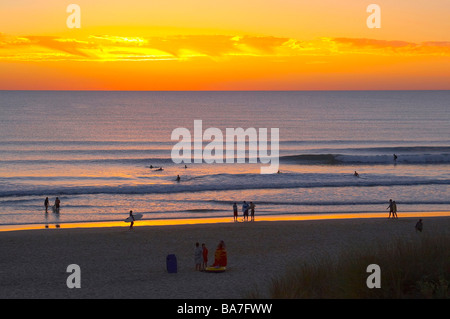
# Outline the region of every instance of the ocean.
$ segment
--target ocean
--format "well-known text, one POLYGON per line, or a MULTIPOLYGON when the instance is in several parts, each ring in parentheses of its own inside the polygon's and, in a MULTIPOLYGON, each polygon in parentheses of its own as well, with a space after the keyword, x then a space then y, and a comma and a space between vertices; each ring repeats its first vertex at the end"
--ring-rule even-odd
POLYGON ((182 92, 74 91, 0 91, 0 225, 116 221, 124 220, 130 211, 144 214, 144 220, 219 217, 232 217, 232 204, 253 201, 256 206, 255 216, 272 215, 387 212, 389 198, 396 199, 399 217, 404 212, 450 211, 450 91, 392 91, 182 92), (179 164, 172 162, 171 151, 177 142, 171 139, 171 132, 178 127, 194 131, 194 120, 202 120, 204 129, 214 127, 226 132, 226 128, 279 128, 280 174, 260 174, 261 163, 197 163, 179 164), (60 213, 45 213, 44 200, 47 196, 52 204, 57 196, 61 201, 60 213), (359 177, 352 175, 357 170, 359 177))

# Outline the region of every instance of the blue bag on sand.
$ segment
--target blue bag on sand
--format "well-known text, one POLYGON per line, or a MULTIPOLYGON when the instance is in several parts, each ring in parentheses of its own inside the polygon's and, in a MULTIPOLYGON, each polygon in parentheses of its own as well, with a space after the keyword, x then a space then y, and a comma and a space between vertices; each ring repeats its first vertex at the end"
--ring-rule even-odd
POLYGON ((169 254, 166 258, 166 265, 168 273, 177 273, 177 260, 175 255, 173 254, 169 254))

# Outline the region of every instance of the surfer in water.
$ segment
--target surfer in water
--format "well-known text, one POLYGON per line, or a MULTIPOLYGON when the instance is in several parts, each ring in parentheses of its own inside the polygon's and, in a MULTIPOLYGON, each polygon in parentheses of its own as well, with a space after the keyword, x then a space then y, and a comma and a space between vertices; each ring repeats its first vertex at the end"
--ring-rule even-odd
POLYGON ((46 213, 48 213, 49 200, 47 196, 44 202, 45 210, 46 213))
POLYGON ((134 224, 134 219, 135 221, 132 210, 130 210, 129 215, 132 220, 130 224, 130 225, 129 229, 131 230, 134 224))
POLYGON ((180 182, 181 179, 179 175, 177 175, 176 181, 179 182, 180 182))
POLYGON ((59 213, 60 207, 60 200, 57 196, 55 200, 54 207, 55 208, 54 211, 55 213, 59 213))
POLYGON ((355 178, 356 177, 359 177, 359 172, 358 174, 356 170, 354 173, 355 178))
POLYGON ((398 157, 397 156, 396 154, 393 154, 394 161, 396 161, 398 157))

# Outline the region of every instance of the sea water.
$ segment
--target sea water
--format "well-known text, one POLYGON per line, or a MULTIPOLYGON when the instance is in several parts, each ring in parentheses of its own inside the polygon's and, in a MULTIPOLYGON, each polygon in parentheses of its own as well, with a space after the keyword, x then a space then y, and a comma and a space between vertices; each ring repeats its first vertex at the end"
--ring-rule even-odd
POLYGON ((126 218, 130 210, 145 214, 144 219, 225 217, 232 216, 232 204, 236 201, 240 209, 244 200, 256 204, 256 216, 267 215, 386 212, 389 198, 396 200, 399 212, 430 211, 450 211, 450 91, 322 91, 300 92, 129 92, 89 91, 0 91, 0 225, 55 222, 120 221, 126 218), (194 120, 202 120, 204 128, 279 128, 280 174, 260 174, 261 163, 205 163, 175 164, 170 155, 176 141, 171 140, 171 131, 181 127, 193 130, 194 120), (49 197, 51 207, 57 196, 61 201, 60 214, 45 213, 44 198, 49 197), (181 177, 180 182, 175 181, 177 174, 181 177), (356 170, 360 177, 352 176, 356 170))

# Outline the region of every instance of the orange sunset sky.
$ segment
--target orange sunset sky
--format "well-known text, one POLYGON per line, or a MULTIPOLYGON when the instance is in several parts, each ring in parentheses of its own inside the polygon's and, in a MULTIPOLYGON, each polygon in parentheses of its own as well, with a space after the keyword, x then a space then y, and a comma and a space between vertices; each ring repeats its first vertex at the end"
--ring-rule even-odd
POLYGON ((43 1, 21 0, 1 0, 0 5, 0 89, 5 90, 311 90, 450 89, 450 0, 375 0, 371 1, 353 0, 342 1, 328 0, 208 0, 129 0, 125 1, 47 0, 43 1), (66 21, 70 14, 65 11, 70 3, 78 4, 81 10, 81 28, 68 28, 66 21), (365 21, 372 14, 365 11, 372 2, 381 7, 381 28, 369 29, 365 21))

